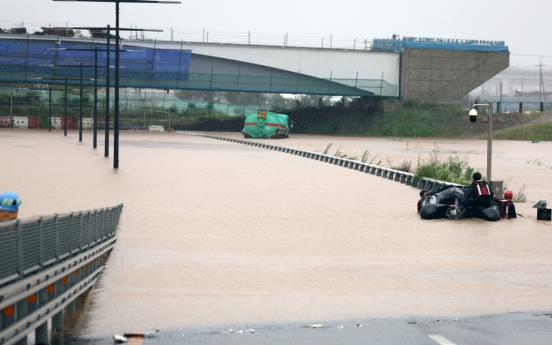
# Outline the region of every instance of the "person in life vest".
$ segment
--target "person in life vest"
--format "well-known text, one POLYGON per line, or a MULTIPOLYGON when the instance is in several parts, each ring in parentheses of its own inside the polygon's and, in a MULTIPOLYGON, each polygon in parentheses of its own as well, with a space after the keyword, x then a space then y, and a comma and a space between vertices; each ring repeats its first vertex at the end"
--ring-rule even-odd
POLYGON ((468 207, 490 207, 494 195, 487 181, 481 179, 482 177, 479 172, 474 172, 472 176, 473 178, 473 182, 470 186, 470 189, 468 197, 468 207))
POLYGON ((515 208, 515 206, 512 200, 513 196, 513 194, 511 190, 506 190, 504 193, 504 199, 501 199, 499 202, 500 217, 503 219, 505 218, 509 219, 513 218, 517 218, 517 214, 515 208))
POLYGON ((417 204, 417 212, 420 213, 422 205, 422 202, 424 199, 429 193, 429 191, 425 190, 421 190, 420 193, 420 198, 417 204))
POLYGON ((10 191, 6 191, 0 195, 0 222, 12 220, 17 218, 18 209, 22 202, 18 194, 10 191))

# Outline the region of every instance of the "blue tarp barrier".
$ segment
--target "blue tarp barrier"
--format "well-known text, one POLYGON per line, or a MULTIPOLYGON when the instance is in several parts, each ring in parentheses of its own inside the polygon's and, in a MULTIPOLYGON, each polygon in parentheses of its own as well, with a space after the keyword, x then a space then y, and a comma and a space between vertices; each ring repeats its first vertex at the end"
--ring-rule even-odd
MULTIPOLYGON (((45 83, 62 83, 59 78, 69 77, 71 85, 79 82, 73 79, 80 77, 80 64, 83 63, 83 78, 86 85, 93 85, 94 71, 95 58, 94 45, 57 45, 53 42, 43 42, 6 40, 0 42, 0 80, 18 82, 45 83), (85 49, 93 51, 78 51, 78 49, 85 49)), ((124 51, 120 52, 120 86, 164 88, 178 88, 178 82, 188 80, 188 72, 191 56, 191 50, 173 50, 141 48, 123 48, 124 51)), ((107 53, 105 44, 98 47, 98 85, 105 85, 107 53)), ((112 50, 110 60, 111 67, 115 64, 115 52, 112 50)), ((114 79, 114 68, 112 67, 110 78, 114 79)))

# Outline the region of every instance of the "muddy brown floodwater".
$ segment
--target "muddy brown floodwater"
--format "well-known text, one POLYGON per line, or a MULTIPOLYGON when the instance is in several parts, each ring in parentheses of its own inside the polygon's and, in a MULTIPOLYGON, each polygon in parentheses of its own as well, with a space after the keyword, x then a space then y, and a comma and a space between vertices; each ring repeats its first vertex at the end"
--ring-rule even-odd
MULTIPOLYGON (((87 131, 81 144, 74 130, 65 138, 60 131, 14 130, 1 129, 0 134, 0 190, 16 190, 22 197, 21 217, 125 204, 118 232, 119 240, 98 283, 89 294, 77 333, 109 333, 167 327, 259 322, 316 321, 344 318, 425 315, 468 315, 511 311, 550 310, 552 306, 552 226, 537 221, 531 203, 517 204, 517 210, 527 217, 490 223, 478 219, 421 221, 415 210, 419 190, 399 183, 293 155, 243 145, 175 133, 121 132, 120 170, 112 170, 112 159, 103 158, 103 142, 96 151, 91 148, 91 135, 87 131)), ((437 145, 443 152, 454 151, 469 158, 471 166, 486 167, 486 140, 454 140, 321 137, 317 136, 295 136, 289 139, 270 143, 322 152, 332 142, 331 154, 338 148, 351 157, 369 150, 384 164, 424 158, 437 145)), ((552 199, 552 143, 494 141, 493 178, 508 180, 515 190, 526 183, 529 200, 552 199)))

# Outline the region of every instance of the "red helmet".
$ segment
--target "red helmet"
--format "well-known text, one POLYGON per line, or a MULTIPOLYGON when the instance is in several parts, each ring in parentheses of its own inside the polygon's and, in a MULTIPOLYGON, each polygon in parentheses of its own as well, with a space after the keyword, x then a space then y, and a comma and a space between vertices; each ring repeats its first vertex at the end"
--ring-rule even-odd
POLYGON ((512 198, 513 196, 513 192, 510 190, 506 190, 504 193, 504 198, 512 198))

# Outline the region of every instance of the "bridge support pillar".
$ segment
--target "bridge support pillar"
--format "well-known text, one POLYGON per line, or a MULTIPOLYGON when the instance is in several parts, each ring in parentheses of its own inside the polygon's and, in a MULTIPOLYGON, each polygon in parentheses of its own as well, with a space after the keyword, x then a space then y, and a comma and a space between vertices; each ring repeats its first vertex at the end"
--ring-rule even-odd
POLYGON ((63 310, 61 310, 52 317, 52 321, 51 328, 52 326, 52 331, 63 331, 63 310))

